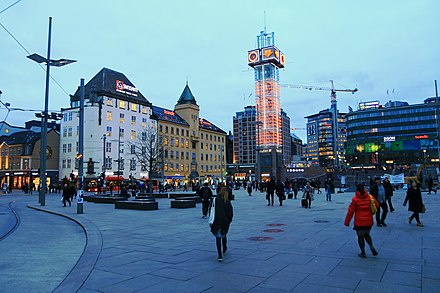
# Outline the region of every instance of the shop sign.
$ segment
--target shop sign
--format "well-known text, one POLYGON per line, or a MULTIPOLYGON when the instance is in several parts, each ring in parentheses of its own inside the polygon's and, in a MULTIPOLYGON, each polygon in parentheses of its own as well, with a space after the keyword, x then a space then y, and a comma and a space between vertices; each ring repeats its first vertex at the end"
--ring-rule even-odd
POLYGON ((304 172, 306 171, 302 168, 289 168, 287 169, 286 169, 288 173, 293 173, 304 172))
POLYGON ((384 142, 392 142, 396 141, 396 137, 394 136, 388 136, 383 138, 384 142))
POLYGON ((363 102, 359 103, 359 109, 361 110, 372 109, 379 108, 380 104, 380 102, 378 101, 370 101, 366 102, 363 102))
POLYGON ((126 84, 122 81, 120 80, 116 80, 116 85, 115 89, 117 92, 137 97, 139 91, 138 89, 132 86, 126 84))
POLYGON ((416 134, 415 139, 428 139, 429 137, 429 136, 425 134, 426 135, 417 135, 416 134))

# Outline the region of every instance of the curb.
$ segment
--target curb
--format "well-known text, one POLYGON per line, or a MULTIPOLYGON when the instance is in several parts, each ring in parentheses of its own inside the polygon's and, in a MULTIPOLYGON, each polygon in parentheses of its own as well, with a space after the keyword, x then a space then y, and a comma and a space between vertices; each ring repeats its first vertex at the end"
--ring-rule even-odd
POLYGON ((55 289, 53 292, 76 292, 80 290, 89 276, 95 266, 101 251, 103 242, 100 230, 91 221, 84 219, 78 219, 56 211, 28 204, 27 207, 36 210, 45 212, 66 218, 76 223, 82 227, 86 236, 86 243, 83 252, 75 265, 69 273, 59 285, 55 289))

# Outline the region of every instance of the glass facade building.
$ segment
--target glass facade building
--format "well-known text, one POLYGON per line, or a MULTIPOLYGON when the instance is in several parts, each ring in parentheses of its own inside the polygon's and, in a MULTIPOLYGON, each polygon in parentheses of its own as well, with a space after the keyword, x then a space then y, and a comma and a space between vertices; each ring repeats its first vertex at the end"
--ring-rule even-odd
POLYGON ((353 167, 372 167, 396 165, 406 165, 415 163, 432 162, 438 161, 438 114, 440 102, 433 98, 428 98, 423 103, 410 105, 404 102, 389 102, 383 106, 377 108, 354 111, 347 114, 347 142, 345 146, 347 163, 353 167))

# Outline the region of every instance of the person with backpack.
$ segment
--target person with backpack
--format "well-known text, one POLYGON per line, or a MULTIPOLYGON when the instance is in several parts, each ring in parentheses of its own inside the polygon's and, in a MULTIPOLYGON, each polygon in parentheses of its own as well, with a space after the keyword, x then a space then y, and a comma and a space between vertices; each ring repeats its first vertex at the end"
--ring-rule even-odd
POLYGON ((202 201, 202 218, 207 218, 209 206, 211 200, 213 196, 213 195, 212 191, 207 182, 206 181, 203 185, 203 187, 199 189, 198 195, 201 197, 202 201))
POLYGON ((378 253, 376 249, 374 248, 371 236, 370 235, 370 231, 374 223, 373 217, 373 213, 372 204, 376 207, 376 211, 379 207, 379 204, 376 199, 368 194, 364 189, 364 184, 358 184, 356 193, 351 202, 348 208, 345 220, 344 225, 348 227, 354 214, 354 225, 353 229, 356 231, 358 238, 358 244, 362 253, 359 253, 359 257, 366 258, 365 247, 365 241, 367 242, 373 255, 376 256, 378 253))

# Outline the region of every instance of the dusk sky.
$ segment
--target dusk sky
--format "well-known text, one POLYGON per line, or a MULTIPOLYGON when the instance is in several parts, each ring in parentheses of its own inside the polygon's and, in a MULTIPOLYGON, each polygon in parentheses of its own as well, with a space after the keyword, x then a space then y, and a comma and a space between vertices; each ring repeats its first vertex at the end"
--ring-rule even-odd
MULTIPOLYGON (((275 44, 286 56, 286 68, 280 71, 280 83, 330 87, 329 79, 335 80, 335 88, 359 88, 357 94, 341 93, 337 96, 339 110, 346 113, 349 105, 356 110, 359 102, 377 100, 384 104, 389 100, 398 100, 421 104, 425 98, 435 96, 434 79, 440 80, 440 27, 439 23, 440 1, 430 0, 310 1, 208 1, 117 1, 109 0, 87 1, 23 0, 0 14, 0 87, 2 101, 10 103, 11 107, 42 111, 44 107, 45 73, 36 63, 26 58, 29 54, 6 32, 5 28, 30 52, 46 56, 49 17, 53 16, 52 47, 52 59, 68 58, 79 62, 60 68, 51 68, 51 74, 61 87, 51 80, 49 108, 54 112, 69 106, 69 94, 75 93, 81 77, 87 82, 104 67, 124 73, 149 101, 158 106, 173 109, 187 81, 201 109, 200 115, 227 131, 232 130, 232 117, 246 105, 255 104, 253 71, 247 66, 247 51, 256 47, 256 37, 264 27, 264 10, 266 15, 267 32, 275 31, 275 44)), ((306 116, 330 107, 330 92, 282 88, 281 105, 290 117, 292 127, 305 127, 306 116)), ((33 112, 13 111, 6 119, 9 124, 23 126, 25 120, 34 118, 33 112)), ((1 11, 17 0, 3 0, 0 4, 1 11)), ((0 120, 4 120, 7 113, 3 105, 0 109, 0 120)), ((305 140, 305 131, 301 130, 295 133, 305 140)))

